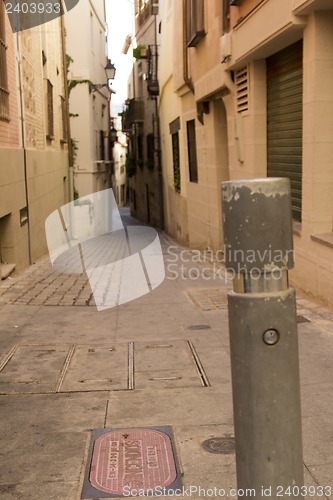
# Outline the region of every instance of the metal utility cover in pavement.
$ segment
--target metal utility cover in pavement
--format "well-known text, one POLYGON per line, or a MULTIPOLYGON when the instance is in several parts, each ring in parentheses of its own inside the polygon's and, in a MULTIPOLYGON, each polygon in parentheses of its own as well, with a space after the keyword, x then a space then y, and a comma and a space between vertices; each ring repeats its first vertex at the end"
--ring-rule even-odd
POLYGON ((99 429, 93 431, 85 479, 81 498, 101 498, 137 495, 143 496, 145 494, 154 495, 154 491, 160 495, 162 491, 174 490, 181 487, 180 473, 171 427, 145 427, 143 428, 108 429, 99 429))
POLYGON ((230 454, 235 453, 235 438, 231 437, 216 437, 205 440, 202 444, 204 450, 210 453, 219 454, 230 454))

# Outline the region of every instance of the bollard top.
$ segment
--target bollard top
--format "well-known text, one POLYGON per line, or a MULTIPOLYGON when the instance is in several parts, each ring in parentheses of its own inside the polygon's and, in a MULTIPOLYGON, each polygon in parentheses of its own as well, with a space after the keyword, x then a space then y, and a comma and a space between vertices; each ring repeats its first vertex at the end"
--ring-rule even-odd
POLYGON ((285 195, 290 196, 290 180, 287 178, 258 178, 254 179, 242 179, 238 180, 226 181, 222 183, 222 198, 229 202, 235 195, 237 198, 237 193, 240 188, 245 187, 251 190, 251 194, 257 193, 261 193, 267 196, 283 196, 285 195))
POLYGON ((294 264, 292 221, 290 185, 290 180, 286 178, 261 178, 257 179, 245 179, 222 182, 222 215, 224 234, 224 248, 226 268, 238 274, 251 272, 255 270, 259 273, 276 269, 286 270, 292 268, 294 264))

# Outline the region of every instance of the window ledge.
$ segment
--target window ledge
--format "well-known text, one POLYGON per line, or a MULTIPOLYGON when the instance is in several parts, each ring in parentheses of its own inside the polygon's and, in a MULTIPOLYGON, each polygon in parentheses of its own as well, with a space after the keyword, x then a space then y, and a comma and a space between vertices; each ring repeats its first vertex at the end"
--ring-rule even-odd
POLYGON ((299 236, 301 236, 302 230, 302 223, 295 220, 292 221, 293 233, 299 236))
POLYGON ((206 32, 203 30, 195 32, 188 42, 187 45, 187 47, 196 47, 201 40, 206 36, 206 32))
POLYGON ((328 233, 315 235, 311 235, 311 239, 314 241, 329 247, 332 248, 333 248, 333 231, 332 233, 328 233))

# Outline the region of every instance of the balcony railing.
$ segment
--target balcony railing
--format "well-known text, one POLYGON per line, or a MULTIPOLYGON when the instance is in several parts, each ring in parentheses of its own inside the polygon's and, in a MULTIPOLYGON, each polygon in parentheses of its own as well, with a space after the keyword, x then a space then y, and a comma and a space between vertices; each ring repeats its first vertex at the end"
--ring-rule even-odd
POLYGON ((148 91, 151 96, 159 96, 158 68, 158 45, 148 45, 148 72, 147 79, 148 91))
POLYGON ((152 15, 156 15, 158 12, 158 0, 141 0, 143 1, 139 1, 138 7, 138 11, 136 13, 137 18, 136 22, 137 24, 137 28, 138 28, 147 21, 148 18, 152 15))
POLYGON ((127 108, 123 111, 122 120, 122 129, 125 133, 132 130, 132 125, 136 123, 144 122, 144 105, 143 101, 136 99, 132 99, 128 101, 127 108))

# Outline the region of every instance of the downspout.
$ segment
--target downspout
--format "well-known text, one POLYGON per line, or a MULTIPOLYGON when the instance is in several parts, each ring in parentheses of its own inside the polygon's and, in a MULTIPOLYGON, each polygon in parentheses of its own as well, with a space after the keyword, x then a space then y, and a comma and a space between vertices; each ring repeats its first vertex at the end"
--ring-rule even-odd
POLYGON ((25 197, 27 213, 27 225, 28 247, 28 253, 29 265, 32 265, 31 233, 30 222, 30 217, 28 185, 27 158, 25 132, 23 97, 22 78, 21 57, 20 38, 20 34, 18 33, 16 34, 17 46, 17 55, 18 75, 20 103, 21 123, 22 146, 23 152, 24 180, 25 192, 25 197))
POLYGON ((68 170, 69 186, 69 201, 73 201, 74 197, 74 171, 73 156, 71 135, 70 124, 69 99, 67 72, 66 42, 64 20, 63 15, 60 16, 61 30, 62 49, 63 67, 63 75, 64 93, 66 112, 67 135, 68 153, 68 160, 69 166, 68 170))
POLYGON ((183 21, 183 76, 184 82, 191 92, 194 94, 194 86, 191 78, 189 77, 188 72, 188 55, 187 38, 186 33, 187 35, 186 22, 186 0, 183 0, 183 17, 182 15, 183 21))
MULTIPOLYGON (((155 112, 156 116, 157 136, 157 149, 158 171, 158 183, 160 206, 160 227, 163 231, 165 227, 165 223, 164 221, 165 217, 164 208, 164 200, 163 177, 162 171, 161 152, 160 129, 159 115, 158 102, 158 98, 156 95, 155 100, 155 112)), ((156 61, 156 66, 158 63, 157 40, 157 17, 155 13, 154 25, 155 31, 155 39, 156 61)), ((156 68, 157 74, 158 76, 158 68, 156 68)))

